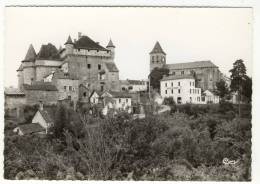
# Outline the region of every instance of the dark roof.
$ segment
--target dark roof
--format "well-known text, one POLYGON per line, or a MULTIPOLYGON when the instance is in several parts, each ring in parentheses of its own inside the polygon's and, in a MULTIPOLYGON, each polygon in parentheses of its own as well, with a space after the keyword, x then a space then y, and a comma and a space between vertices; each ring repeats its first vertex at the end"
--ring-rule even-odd
POLYGON ((184 79, 193 79, 195 78, 191 75, 168 75, 170 76, 166 76, 161 79, 161 81, 171 80, 184 79))
POLYGON ((115 48, 115 47, 111 39, 110 40, 107 46, 105 47, 109 48, 107 47, 111 47, 115 48))
POLYGON ((166 55, 166 54, 163 50, 159 42, 157 41, 153 49, 150 53, 150 54, 157 53, 162 53, 166 55))
POLYGON ((105 49, 105 48, 101 46, 97 43, 91 39, 87 36, 82 36, 81 38, 77 40, 74 44, 74 47, 77 49, 84 48, 82 49, 97 50, 103 50, 107 51, 107 49, 105 49))
POLYGON ((121 92, 117 91, 107 91, 108 93, 112 95, 112 97, 117 98, 131 98, 132 97, 131 94, 130 94, 126 92, 123 92, 119 91, 121 92))
POLYGON ((25 84, 23 84, 25 90, 32 90, 47 91, 58 91, 56 87, 56 86, 49 82, 45 82, 39 81, 41 82, 35 82, 31 85, 25 84))
POLYGON ((215 64, 210 61, 197 61, 193 62, 181 63, 169 64, 165 65, 170 69, 186 69, 201 68, 214 67, 218 67, 215 64))
POLYGON ((19 67, 16 71, 22 71, 23 69, 23 67, 21 63, 19 67))
POLYGON ((75 80, 79 80, 79 78, 73 74, 71 73, 65 73, 61 70, 59 69, 54 72, 54 76, 53 77, 57 79, 66 79, 75 80))
POLYGON ((36 58, 36 53, 34 48, 32 44, 30 44, 29 48, 25 57, 23 61, 21 62, 34 62, 36 58))
POLYGON ((4 93, 5 95, 10 96, 24 96, 25 94, 23 92, 16 88, 5 88, 4 93))
POLYGON ((111 62, 107 62, 109 63, 105 63, 106 66, 109 72, 118 72, 119 71, 116 65, 114 64, 116 63, 111 62))
POLYGON ((23 134, 30 134, 40 132, 45 131, 45 130, 42 126, 37 123, 29 123, 31 124, 26 124, 18 126, 20 130, 21 130, 23 134))
POLYGON ((58 60, 60 59, 58 50, 57 49, 53 44, 49 43, 46 45, 42 45, 40 50, 38 54, 37 53, 37 58, 39 59, 43 59, 58 60))
POLYGON ((63 45, 69 44, 73 44, 72 40, 70 36, 70 34, 65 44, 63 45))
POLYGON ((127 78, 127 82, 130 84, 135 85, 142 85, 146 83, 146 81, 138 80, 128 80, 127 78))
POLYGON ((47 123, 52 123, 54 122, 55 114, 55 109, 51 107, 44 107, 44 108, 43 110, 39 110, 40 113, 44 119, 47 123))

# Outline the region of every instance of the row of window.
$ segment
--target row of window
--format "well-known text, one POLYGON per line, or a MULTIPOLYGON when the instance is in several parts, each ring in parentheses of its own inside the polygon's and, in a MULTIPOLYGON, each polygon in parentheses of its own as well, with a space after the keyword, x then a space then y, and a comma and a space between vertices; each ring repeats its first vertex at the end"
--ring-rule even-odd
MULTIPOLYGON (((79 52, 82 50, 80 48, 76 50, 79 52)), ((109 50, 105 51, 108 53, 109 53, 109 50)), ((99 50, 96 50, 96 52, 99 52, 99 50)), ((89 48, 87 51, 90 52, 89 48)), ((85 50, 84 48, 83 50, 85 50)))
POLYGON ((64 86, 64 91, 75 91, 75 88, 71 86, 64 86))
MULTIPOLYGON (((155 57, 157 62, 158 62, 159 58, 159 56, 154 57, 156 56, 152 56, 152 61, 155 61, 155 57)), ((164 62, 165 61, 165 57, 162 57, 162 61, 164 62)))
MULTIPOLYGON (((87 68, 90 69, 91 69, 91 64, 87 64, 87 68)), ((98 70, 101 70, 101 64, 98 64, 98 70)))
POLYGON ((195 94, 199 94, 200 93, 199 89, 190 89, 190 94, 193 94, 191 93, 195 94))
MULTIPOLYGON (((178 91, 179 95, 181 91, 179 88, 178 91)), ((173 88, 171 91, 171 94, 173 94, 173 88)), ((165 94, 167 94, 167 90, 165 90, 165 94)))
MULTIPOLYGON (((199 103, 200 101, 200 97, 197 97, 196 99, 199 103)), ((190 97, 190 101, 192 102, 192 97, 190 97)))
MULTIPOLYGON (((165 87, 167 87, 167 81, 165 84, 165 87)), ((173 87, 173 82, 171 82, 171 86, 173 87)), ((182 83, 178 82, 178 86, 180 86, 180 84, 182 83)))

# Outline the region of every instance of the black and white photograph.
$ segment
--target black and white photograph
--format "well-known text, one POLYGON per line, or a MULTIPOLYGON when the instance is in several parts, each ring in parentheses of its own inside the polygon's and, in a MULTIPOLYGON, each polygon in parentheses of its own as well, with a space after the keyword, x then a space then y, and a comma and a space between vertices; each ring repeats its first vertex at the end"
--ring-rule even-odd
POLYGON ((170 7, 158 6, 123 7, 111 6, 54 7, 38 6, 8 6, 4 8, 4 16, 3 107, 4 112, 3 133, 3 179, 8 180, 67 180, 134 181, 252 181, 252 135, 253 21, 253 7, 170 7))

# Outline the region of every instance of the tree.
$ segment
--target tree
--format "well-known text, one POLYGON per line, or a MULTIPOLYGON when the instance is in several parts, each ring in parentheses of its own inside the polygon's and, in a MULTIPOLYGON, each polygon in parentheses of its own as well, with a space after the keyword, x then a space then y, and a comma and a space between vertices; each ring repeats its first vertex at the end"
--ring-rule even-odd
POLYGON ((216 83, 217 90, 216 88, 215 94, 219 96, 221 99, 225 99, 225 98, 229 93, 228 85, 226 83, 222 78, 220 81, 216 83))
POLYGON ((241 93, 243 84, 246 79, 246 68, 243 60, 239 59, 240 60, 236 60, 233 64, 233 68, 230 70, 231 74, 231 86, 230 84, 231 91, 236 92, 238 93, 238 97, 239 113, 239 118, 240 116, 240 109, 241 93))
POLYGON ((251 78, 247 76, 246 76, 245 80, 242 85, 242 90, 241 92, 244 97, 247 97, 245 98, 249 101, 247 102, 251 102, 252 92, 252 78, 251 78))
POLYGON ((160 90, 160 81, 163 77, 164 75, 168 75, 169 73, 169 69, 167 68, 154 68, 150 74, 150 86, 154 88, 155 89, 160 90))

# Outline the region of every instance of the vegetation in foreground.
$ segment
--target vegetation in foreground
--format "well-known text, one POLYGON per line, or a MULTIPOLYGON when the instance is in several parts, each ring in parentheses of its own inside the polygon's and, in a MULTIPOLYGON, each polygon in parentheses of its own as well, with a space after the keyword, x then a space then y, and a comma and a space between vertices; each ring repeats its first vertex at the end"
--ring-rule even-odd
POLYGON ((121 113, 114 117, 105 118, 93 117, 87 117, 82 125, 70 125, 68 119, 61 115, 67 111, 61 108, 57 114, 55 133, 42 138, 37 135, 19 136, 12 134, 13 124, 6 124, 5 128, 4 175, 5 179, 36 179, 103 180, 193 180, 228 181, 251 181, 251 109, 249 105, 243 107, 241 112, 246 112, 238 118, 238 107, 221 103, 220 105, 194 106, 186 105, 177 107, 172 105, 172 113, 154 116, 148 113, 146 119, 133 119, 129 114, 121 113), (89 126, 95 122, 97 126, 89 126), (223 159, 228 161, 223 164, 223 159))

